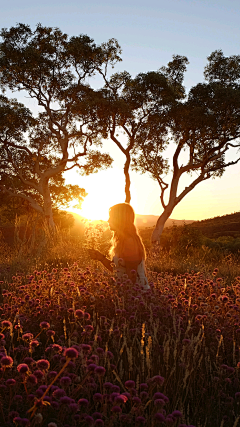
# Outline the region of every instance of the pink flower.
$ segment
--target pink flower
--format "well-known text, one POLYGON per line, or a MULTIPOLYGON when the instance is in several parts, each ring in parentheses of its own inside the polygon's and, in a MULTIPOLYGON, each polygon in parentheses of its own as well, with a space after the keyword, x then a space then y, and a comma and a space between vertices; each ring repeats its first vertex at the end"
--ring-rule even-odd
POLYGON ((32 374, 31 374, 29 375, 28 375, 27 379, 28 383, 35 385, 36 385, 38 381, 36 376, 32 374))
POLYGON ((71 347, 66 349, 65 348, 64 355, 66 357, 72 359, 76 359, 78 356, 78 352, 75 348, 71 347))
POLYGON ((165 418, 162 413, 156 413, 155 415, 155 419, 158 421, 163 422, 165 422, 165 418))
POLYGON ((83 318, 84 316, 84 312, 82 310, 78 309, 75 311, 75 315, 79 318, 83 318))
POLYGON ((6 381, 6 385, 9 386, 14 386, 16 383, 17 382, 13 379, 7 379, 6 381))
POLYGON ((29 371, 29 369, 28 365, 23 363, 24 364, 19 364, 17 367, 18 372, 22 374, 24 374, 29 371))
POLYGON ((41 370, 38 370, 34 371, 34 375, 38 378, 37 379, 41 380, 42 379, 44 375, 42 371, 41 370))
POLYGON ((83 398, 80 398, 78 402, 79 406, 88 406, 89 405, 89 401, 87 399, 83 398))
POLYGON ((71 383, 72 382, 70 377, 66 376, 62 377, 60 380, 60 384, 63 386, 69 386, 71 383))
POLYGON ((95 393, 93 396, 93 400, 97 402, 102 402, 103 401, 103 397, 101 393, 95 393))
POLYGON ((26 333, 22 335, 22 339, 27 341, 33 339, 33 334, 31 333, 26 333))
POLYGON ((48 322, 44 321, 40 323, 40 327, 43 329, 49 329, 50 328, 50 324, 48 322))
POLYGON ((181 412, 178 410, 174 410, 171 415, 175 418, 179 418, 183 416, 181 412))
POLYGON ((95 373, 101 376, 103 376, 105 374, 106 370, 105 368, 101 366, 97 366, 94 371, 95 373))
POLYGON ((152 377, 151 382, 155 382, 157 384, 161 385, 163 384, 165 379, 163 379, 165 378, 159 375, 155 375, 157 376, 152 377))
POLYGON ((41 359, 37 361, 36 364, 39 369, 41 369, 45 370, 49 369, 50 365, 49 361, 45 359, 41 359))
POLYGON ((118 406, 113 406, 111 410, 113 411, 111 412, 117 413, 121 413, 122 411, 122 409, 118 406))
POLYGON ((139 415, 136 419, 136 422, 142 424, 143 424, 147 421, 146 420, 144 417, 140 416, 139 415))
POLYGON ((9 328, 13 325, 12 324, 10 321, 4 320, 4 322, 3 320, 1 324, 3 328, 9 328))
POLYGON ((135 382, 131 380, 129 380, 125 382, 125 387, 129 389, 131 389, 135 387, 135 382))
POLYGON ((3 356, 1 359, 1 365, 8 368, 12 367, 13 363, 13 359, 9 356, 3 356))

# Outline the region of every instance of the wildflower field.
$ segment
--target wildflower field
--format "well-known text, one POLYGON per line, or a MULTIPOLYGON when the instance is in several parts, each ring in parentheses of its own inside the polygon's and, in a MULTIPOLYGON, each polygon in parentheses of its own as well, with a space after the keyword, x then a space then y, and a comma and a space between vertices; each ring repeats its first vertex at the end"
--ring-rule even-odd
POLYGON ((9 280, 1 280, 2 291, 0 345, 0 426, 32 426, 53 427, 98 426, 113 427, 118 426, 231 427, 240 425, 240 313, 240 276, 231 280, 221 277, 217 267, 211 270, 205 268, 181 274, 151 269, 149 264, 148 275, 151 289, 143 292, 137 285, 133 286, 127 276, 122 282, 99 266, 101 265, 85 263, 82 258, 67 267, 50 268, 39 268, 29 273, 19 272, 9 280))

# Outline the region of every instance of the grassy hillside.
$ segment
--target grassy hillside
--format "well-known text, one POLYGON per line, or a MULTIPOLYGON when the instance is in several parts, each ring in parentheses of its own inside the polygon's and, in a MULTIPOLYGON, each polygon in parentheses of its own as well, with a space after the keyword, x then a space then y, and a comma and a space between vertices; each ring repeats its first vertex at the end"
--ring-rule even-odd
POLYGON ((221 236, 230 236, 235 238, 240 237, 240 211, 232 214, 221 216, 201 221, 195 221, 192 225, 191 223, 191 228, 194 228, 201 232, 204 236, 215 239, 221 236))

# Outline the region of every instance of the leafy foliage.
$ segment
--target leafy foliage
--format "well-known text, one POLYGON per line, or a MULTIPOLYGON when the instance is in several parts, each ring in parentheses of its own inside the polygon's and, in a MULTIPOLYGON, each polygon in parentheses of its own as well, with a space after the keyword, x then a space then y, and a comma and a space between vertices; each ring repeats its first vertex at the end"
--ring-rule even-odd
POLYGON ((2 41, 0 45, 0 85, 3 91, 6 89, 23 91, 38 102, 39 112, 36 117, 25 107, 15 100, 9 100, 1 95, 0 104, 1 113, 0 132, 1 155, 0 159, 1 187, 2 194, 6 193, 12 197, 18 197, 28 202, 33 208, 44 215, 53 226, 52 204, 66 203, 75 196, 81 201, 86 194, 75 186, 64 186, 63 172, 76 167, 80 170, 80 174, 94 173, 111 165, 112 160, 110 156, 92 148, 93 144, 101 147, 98 128, 94 127, 94 112, 91 107, 94 99, 94 92, 86 80, 96 73, 107 74, 107 65, 113 66, 120 58, 120 48, 114 38, 98 47, 90 37, 83 35, 69 38, 57 28, 45 27, 38 24, 35 31, 23 23, 8 29, 2 29, 1 33, 2 41))

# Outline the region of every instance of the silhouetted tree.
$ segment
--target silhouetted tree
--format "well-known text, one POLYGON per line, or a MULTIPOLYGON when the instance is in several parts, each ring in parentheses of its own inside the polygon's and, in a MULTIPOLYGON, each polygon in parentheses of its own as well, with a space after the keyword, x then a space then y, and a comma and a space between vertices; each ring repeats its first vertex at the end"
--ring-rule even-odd
MULTIPOLYGON (((193 87, 184 100, 174 103, 168 113, 168 134, 159 132, 157 128, 153 128, 154 136, 150 132, 151 127, 139 137, 132 168, 143 173, 148 173, 160 184, 160 197, 163 211, 158 220, 152 236, 152 242, 159 241, 165 223, 172 213, 175 206, 191 191, 201 182, 211 178, 221 177, 226 168, 239 162, 240 156, 236 156, 234 160, 230 161, 226 160, 226 154, 229 150, 240 147, 240 56, 224 57, 222 51, 215 51, 208 58, 208 63, 205 69, 205 83, 200 83, 193 87), (168 161, 164 156, 163 150, 170 141, 177 145, 171 160, 171 172, 168 161), (193 174, 197 175, 187 187, 179 193, 179 186, 180 178, 185 174, 193 174), (183 163, 182 152, 187 160, 183 163), (165 193, 169 189, 168 197, 165 193), (170 176, 170 185, 167 181, 170 176)), ((167 67, 164 71, 167 78, 171 81, 172 77, 171 68, 167 67)))
MULTIPOLYGON (((142 144, 146 138, 154 144, 158 144, 158 151, 161 152, 166 144, 165 140, 168 130, 169 111, 175 104, 177 100, 181 100, 184 96, 184 89, 182 85, 183 75, 186 68, 187 58, 176 55, 171 63, 168 64, 168 73, 164 67, 156 72, 140 73, 133 79, 128 72, 117 73, 113 75, 108 79, 104 76, 105 82, 105 88, 98 93, 103 97, 98 99, 98 113, 99 121, 98 126, 103 127, 104 131, 118 147, 125 156, 124 172, 125 178, 125 201, 129 203, 131 199, 130 186, 130 177, 129 173, 131 164, 131 158, 133 153, 138 151, 138 146, 142 144)), ((166 161, 158 156, 158 168, 166 168, 166 161)))
POLYGON ((54 227, 52 203, 66 204, 72 198, 80 198, 85 195, 83 189, 73 185, 65 186, 62 173, 77 166, 81 174, 89 174, 110 166, 112 160, 109 155, 92 149, 91 145, 101 146, 98 130, 93 126, 94 118, 91 103, 94 92, 86 81, 96 73, 106 76, 108 64, 113 66, 119 59, 120 48, 114 38, 98 47, 86 34, 69 38, 57 28, 44 27, 39 24, 33 32, 28 25, 19 24, 7 30, 3 28, 1 32, 2 41, 0 45, 0 85, 2 90, 23 91, 37 103, 39 112, 35 117, 26 107, 14 100, 1 96, 0 103, 0 187, 1 193, 27 200, 34 209, 44 214, 50 226, 54 227))

